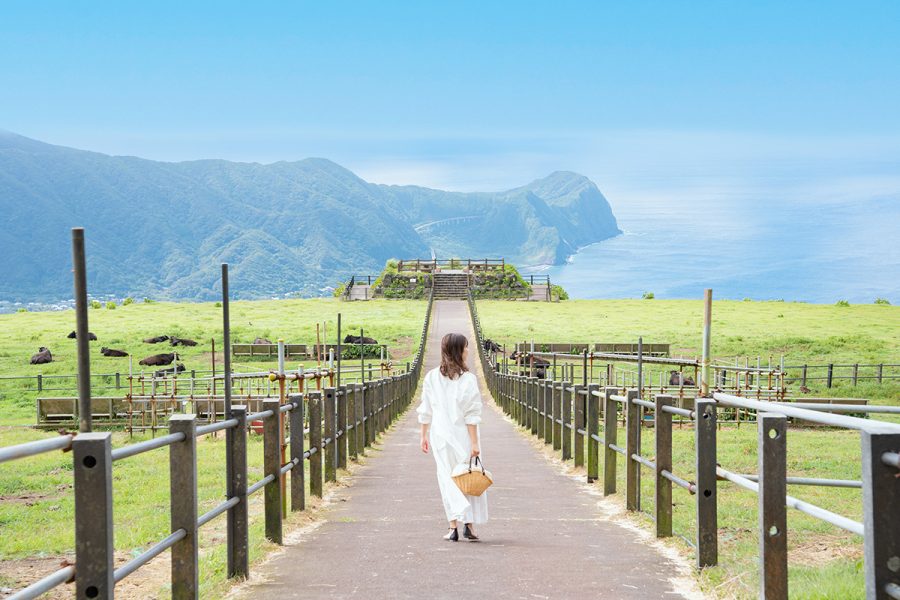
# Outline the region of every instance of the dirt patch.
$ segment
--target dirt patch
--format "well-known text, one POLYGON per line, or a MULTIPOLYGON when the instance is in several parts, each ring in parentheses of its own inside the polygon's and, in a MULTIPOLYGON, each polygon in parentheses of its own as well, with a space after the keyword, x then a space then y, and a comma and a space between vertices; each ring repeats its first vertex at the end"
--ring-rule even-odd
POLYGON ((403 336, 396 339, 395 344, 392 348, 389 349, 389 358, 396 359, 412 356, 414 350, 416 341, 411 337, 407 336, 403 336))
MULTIPOLYGON (((0 561, 0 599, 11 597, 13 593, 44 578, 62 567, 75 563, 75 556, 72 554, 47 557, 35 557, 19 559, 11 559, 0 561)), ((115 597, 129 600, 154 599, 164 596, 160 591, 162 586, 169 581, 170 564, 169 553, 164 553, 116 585, 115 597)), ((75 594, 74 582, 58 586, 41 597, 52 600, 72 599, 75 594)), ((133 558, 128 553, 118 552, 115 559, 116 568, 120 567, 133 558)))
POLYGON ((847 538, 836 535, 818 535, 813 539, 804 541, 796 546, 789 547, 789 561, 793 564, 815 567, 827 563, 838 561, 857 561, 863 559, 863 548, 861 544, 847 544, 847 538))

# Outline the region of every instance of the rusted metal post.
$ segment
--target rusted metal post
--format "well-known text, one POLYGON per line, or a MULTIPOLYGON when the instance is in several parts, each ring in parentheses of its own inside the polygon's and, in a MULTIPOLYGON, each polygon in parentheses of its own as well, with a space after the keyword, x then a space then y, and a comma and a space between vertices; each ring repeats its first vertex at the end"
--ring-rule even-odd
POLYGON ((305 509, 305 470, 304 447, 304 398, 302 394, 293 394, 289 396, 289 401, 296 406, 289 412, 290 438, 290 455, 292 461, 298 461, 291 471, 291 483, 290 494, 292 511, 301 511, 305 509))
POLYGON ((280 403, 278 399, 264 399, 263 404, 263 411, 272 411, 273 414, 264 420, 264 473, 266 477, 272 476, 273 480, 264 486, 265 530, 266 538, 277 544, 282 544, 282 506, 280 474, 281 464, 281 451, 282 441, 279 430, 279 407, 280 403))
POLYGON ((695 403, 696 425, 695 431, 697 492, 697 525, 696 546, 697 564, 699 568, 716 565, 718 559, 717 536, 717 486, 716 463, 716 412, 715 401, 710 399, 697 399, 695 403))
POLYGON ((83 598, 113 599, 114 594, 113 492, 112 485, 111 433, 88 433, 79 434, 72 442, 74 475, 76 563, 78 567, 78 575, 76 579, 76 597, 83 598))
POLYGON ((78 404, 79 432, 92 432, 91 389, 89 339, 87 283, 84 232, 84 228, 72 228, 72 241, 74 284, 74 290, 76 306, 76 331, 78 404))
POLYGON ((617 444, 618 422, 617 423, 618 405, 612 396, 617 393, 617 388, 613 386, 606 386, 604 392, 604 497, 616 493, 616 453, 612 446, 617 444))
POLYGON ((762 412, 757 414, 758 432, 758 506, 760 573, 760 597, 770 600, 786 600, 788 595, 787 526, 786 501, 786 416, 762 412))
POLYGON ((170 446, 170 477, 171 531, 185 530, 186 536, 174 544, 171 549, 171 591, 173 600, 192 599, 199 597, 199 541, 197 519, 197 464, 196 441, 196 415, 172 415, 169 421, 169 432, 175 434, 180 433, 184 435, 185 439, 170 446))
POLYGON ((712 288, 704 290, 704 318, 702 348, 700 395, 705 398, 709 396, 709 378, 711 335, 712 288))
POLYGON ((322 408, 321 391, 314 391, 309 394, 308 404, 310 437, 310 468, 309 472, 310 482, 310 494, 319 498, 323 497, 322 451, 322 408))
POLYGON ((629 389, 626 393, 626 453, 625 457, 626 473, 626 509, 633 511, 640 511, 641 503, 640 483, 641 479, 641 464, 634 459, 634 455, 640 455, 641 419, 642 408, 633 401, 640 397, 637 389, 629 389))

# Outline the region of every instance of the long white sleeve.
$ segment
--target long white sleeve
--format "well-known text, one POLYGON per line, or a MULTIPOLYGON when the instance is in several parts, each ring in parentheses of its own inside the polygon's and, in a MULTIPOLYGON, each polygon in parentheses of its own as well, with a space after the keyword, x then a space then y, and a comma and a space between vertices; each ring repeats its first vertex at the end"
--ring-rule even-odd
POLYGON ((481 396, 476 377, 474 375, 466 377, 466 387, 463 393, 463 398, 462 407, 464 418, 465 425, 476 425, 481 423, 482 401, 481 396))
POLYGON ((430 382, 430 378, 426 375, 423 381, 423 385, 421 397, 421 402, 416 411, 418 414, 418 422, 422 424, 430 424, 432 421, 432 413, 431 396, 433 392, 430 382))

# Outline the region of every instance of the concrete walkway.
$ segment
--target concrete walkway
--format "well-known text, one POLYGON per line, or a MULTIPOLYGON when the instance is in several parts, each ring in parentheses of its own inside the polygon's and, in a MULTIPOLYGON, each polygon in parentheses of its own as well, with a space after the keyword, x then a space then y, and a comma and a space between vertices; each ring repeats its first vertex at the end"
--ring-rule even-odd
MULTIPOLYGON (((450 543, 441 539, 446 530, 432 456, 421 453, 418 444, 419 428, 414 410, 408 412, 383 440, 381 451, 372 452, 351 486, 338 491, 334 503, 326 512, 327 522, 260 568, 262 583, 249 583, 240 595, 249 598, 414 598, 418 600, 481 598, 576 598, 643 599, 680 597, 669 581, 676 568, 653 548, 636 540, 633 533, 601 517, 596 499, 585 493, 578 483, 558 472, 510 422, 506 421, 487 398, 482 427, 482 451, 487 465, 498 482, 488 490, 491 521, 478 529, 483 541, 450 543)), ((426 352, 425 372, 439 363, 441 336, 452 331, 464 333, 472 341, 474 336, 465 301, 436 301, 426 352)), ((472 347, 469 366, 483 379, 472 347)))

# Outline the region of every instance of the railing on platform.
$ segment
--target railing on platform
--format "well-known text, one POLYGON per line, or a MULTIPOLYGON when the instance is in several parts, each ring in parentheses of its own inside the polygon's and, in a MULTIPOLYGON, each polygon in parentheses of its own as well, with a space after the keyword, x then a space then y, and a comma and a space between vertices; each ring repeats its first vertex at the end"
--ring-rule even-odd
MULTIPOLYGON (((641 511, 641 469, 650 469, 654 478, 654 518, 657 538, 673 536, 673 484, 695 497, 696 529, 688 541, 695 549, 698 568, 716 565, 718 561, 717 481, 727 481, 758 494, 760 598, 787 599, 787 507, 863 537, 866 598, 900 598, 900 466, 900 424, 833 414, 849 407, 824 404, 807 406, 759 400, 725 393, 713 393, 711 398, 696 398, 692 408, 674 406, 674 396, 658 393, 650 402, 639 397, 638 389, 620 390, 571 377, 542 379, 501 370, 496 354, 486 350, 474 299, 470 294, 469 306, 481 361, 490 392, 501 409, 577 467, 586 467, 588 483, 602 478, 604 495, 616 494, 618 455, 624 456, 626 509, 641 511), (791 418, 860 432, 862 476, 861 481, 794 477, 786 477, 786 420, 791 418), (737 474, 717 464, 717 411, 724 407, 757 412, 758 474, 737 474), (859 522, 786 494, 787 484, 861 488, 864 520, 859 522), (673 472, 672 431, 675 418, 694 427, 694 480, 673 472), (641 434, 645 411, 654 413, 655 449, 653 460, 641 454, 641 434), (624 443, 617 438, 620 413, 624 422, 624 443)), ((851 406, 855 412, 888 412, 899 407, 851 406)))
POLYGON ((75 582, 77 598, 113 598, 115 585, 170 548, 172 598, 199 598, 199 529, 221 515, 228 514, 233 534, 228 536, 229 577, 249 576, 249 531, 248 498, 260 490, 264 492, 265 537, 280 545, 283 540, 283 483, 290 472, 290 511, 304 510, 307 490, 303 461, 309 460, 309 494, 322 498, 325 482, 337 480, 338 471, 365 451, 411 402, 421 374, 433 300, 429 299, 417 353, 406 373, 291 395, 283 405, 278 398, 262 399, 262 411, 250 413, 246 406, 231 406, 232 418, 199 426, 197 415, 175 414, 169 419, 167 435, 113 449, 111 432, 73 434, 0 448, 0 464, 49 452, 72 451, 75 506, 75 561, 10 596, 17 600, 35 598, 62 584, 75 582), (171 534, 117 569, 114 562, 113 469, 114 462, 162 448, 169 448, 171 534), (226 460, 232 464, 231 495, 203 515, 198 514, 197 438, 219 431, 229 431, 234 437, 226 460), (253 422, 262 422, 264 465, 264 477, 252 484, 248 482, 247 439, 253 422), (286 442, 290 447, 290 460, 281 452, 286 442))

